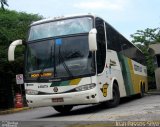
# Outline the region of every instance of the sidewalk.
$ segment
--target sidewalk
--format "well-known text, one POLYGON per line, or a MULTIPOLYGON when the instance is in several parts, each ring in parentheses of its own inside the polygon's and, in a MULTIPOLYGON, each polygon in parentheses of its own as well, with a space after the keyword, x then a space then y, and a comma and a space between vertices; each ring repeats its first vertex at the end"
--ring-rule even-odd
POLYGON ((19 112, 25 110, 32 109, 28 107, 24 107, 22 108, 13 108, 2 111, 0 111, 0 115, 14 113, 19 112))
POLYGON ((160 95, 160 90, 156 90, 152 89, 148 91, 147 94, 154 95, 160 95))

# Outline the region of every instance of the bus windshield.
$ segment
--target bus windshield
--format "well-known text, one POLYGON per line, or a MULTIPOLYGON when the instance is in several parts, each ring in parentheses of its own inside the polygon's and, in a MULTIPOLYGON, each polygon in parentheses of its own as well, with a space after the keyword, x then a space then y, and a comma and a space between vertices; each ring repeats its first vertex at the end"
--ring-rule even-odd
POLYGON ((30 29, 30 31, 28 41, 29 41, 45 38, 58 36, 65 35, 81 33, 85 33, 90 31, 92 29, 93 25, 93 21, 91 17, 82 17, 80 18, 66 19, 55 21, 50 22, 46 23, 39 24, 37 25, 33 25, 30 29))
POLYGON ((29 43, 28 42, 26 60, 26 77, 30 78, 35 79, 38 77, 49 79, 47 78, 60 78, 75 77, 93 74, 95 73, 94 60, 94 55, 89 51, 88 40, 88 36, 86 35, 79 35, 81 36, 76 36, 61 38, 56 39, 52 38, 36 41, 38 42, 29 43))

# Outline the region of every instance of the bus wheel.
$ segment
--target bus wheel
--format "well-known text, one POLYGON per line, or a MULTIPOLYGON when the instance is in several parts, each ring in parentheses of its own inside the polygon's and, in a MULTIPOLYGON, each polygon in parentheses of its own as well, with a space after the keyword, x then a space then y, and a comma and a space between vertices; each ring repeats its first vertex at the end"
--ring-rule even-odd
POLYGON ((63 105, 61 106, 53 106, 53 107, 56 111, 60 113, 65 114, 71 111, 73 107, 72 105, 63 105))
POLYGON ((112 91, 113 96, 113 100, 108 101, 107 104, 109 107, 115 107, 119 104, 120 100, 120 94, 119 89, 117 85, 117 84, 114 83, 113 86, 113 93, 112 91))
POLYGON ((144 85, 141 85, 139 97, 140 98, 144 97, 145 90, 144 85))

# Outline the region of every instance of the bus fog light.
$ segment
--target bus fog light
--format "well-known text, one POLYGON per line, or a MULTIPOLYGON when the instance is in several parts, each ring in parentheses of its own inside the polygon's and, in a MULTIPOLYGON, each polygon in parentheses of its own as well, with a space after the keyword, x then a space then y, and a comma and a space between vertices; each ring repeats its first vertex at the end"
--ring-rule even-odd
POLYGON ((38 93, 39 92, 35 90, 27 89, 26 92, 26 94, 31 95, 37 95, 38 93))
POLYGON ((95 95, 91 95, 92 98, 95 98, 95 95))
POLYGON ((97 85, 93 83, 91 84, 89 84, 77 87, 77 88, 74 89, 77 91, 83 91, 92 89, 97 85))
POLYGON ((89 96, 87 96, 86 99, 89 99, 89 96))

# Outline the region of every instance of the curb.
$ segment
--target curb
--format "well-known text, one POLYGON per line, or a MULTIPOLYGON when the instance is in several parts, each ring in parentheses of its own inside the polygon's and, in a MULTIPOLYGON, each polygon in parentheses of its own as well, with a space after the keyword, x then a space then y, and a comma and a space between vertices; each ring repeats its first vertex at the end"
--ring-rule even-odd
POLYGON ((152 95, 160 95, 160 93, 152 92, 147 92, 147 94, 152 95))
POLYGON ((160 91, 148 91, 147 94, 154 95, 160 95, 160 91))
POLYGON ((13 113, 19 112, 22 111, 32 109, 28 107, 24 107, 22 108, 14 108, 2 111, 0 111, 0 115, 8 114, 13 113))

